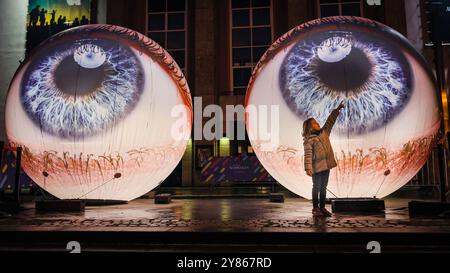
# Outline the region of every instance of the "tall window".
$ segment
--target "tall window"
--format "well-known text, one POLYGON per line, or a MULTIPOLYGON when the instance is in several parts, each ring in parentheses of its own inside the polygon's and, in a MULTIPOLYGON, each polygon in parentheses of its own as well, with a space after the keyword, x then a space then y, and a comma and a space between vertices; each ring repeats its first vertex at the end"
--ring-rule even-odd
POLYGON ((186 12, 187 8, 187 0, 148 0, 147 4, 148 10, 148 21, 147 32, 148 36, 167 50, 175 60, 185 74, 186 60, 186 51, 187 47, 186 43, 187 37, 187 28, 186 24, 187 20, 186 12))
POLYGON ((355 0, 319 0, 319 10, 320 12, 319 17, 337 16, 341 15, 346 16, 361 16, 361 12, 362 6, 361 1, 355 0))
POLYGON ((231 35, 231 46, 232 50, 231 59, 231 65, 232 71, 231 75, 232 81, 232 85, 234 94, 245 94, 252 70, 261 57, 271 44, 273 35, 272 32, 273 26, 271 15, 271 0, 230 0, 231 7, 230 11, 231 35))

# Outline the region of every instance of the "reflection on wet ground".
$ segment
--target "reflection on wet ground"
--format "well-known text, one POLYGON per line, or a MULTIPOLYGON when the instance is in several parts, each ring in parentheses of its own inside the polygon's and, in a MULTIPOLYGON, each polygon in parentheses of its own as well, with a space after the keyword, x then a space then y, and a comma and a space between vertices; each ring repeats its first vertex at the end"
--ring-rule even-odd
POLYGON ((386 199, 386 210, 384 214, 334 214, 332 218, 322 219, 315 219, 311 217, 311 204, 306 200, 299 198, 287 198, 285 203, 272 203, 265 199, 177 199, 166 205, 157 205, 153 203, 154 199, 138 199, 124 205, 86 207, 86 211, 82 213, 40 213, 35 211, 32 203, 25 205, 26 209, 18 214, 11 215, 5 214, 0 215, 0 231, 140 231, 159 232, 163 231, 182 232, 194 232, 198 231, 209 232, 224 231, 241 232, 358 232, 441 233, 450 233, 450 218, 409 218, 407 206, 409 200, 396 198, 386 199))

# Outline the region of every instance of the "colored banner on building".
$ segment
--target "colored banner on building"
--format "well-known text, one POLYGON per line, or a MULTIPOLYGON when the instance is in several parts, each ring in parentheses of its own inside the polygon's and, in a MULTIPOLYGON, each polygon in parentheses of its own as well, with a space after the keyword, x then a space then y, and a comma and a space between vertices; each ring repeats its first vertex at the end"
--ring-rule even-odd
POLYGON ((90 14, 91 0, 29 0, 27 22, 27 32, 26 51, 27 53, 44 40, 54 34, 72 27, 89 24, 91 19, 90 14))
POLYGON ((270 182, 275 181, 263 167, 256 156, 243 156, 227 157, 220 157, 210 158, 201 171, 201 181, 204 182, 270 182))
MULTIPOLYGON (((0 167, 1 165, 0 182, 0 191, 7 193, 12 193, 14 189, 15 180, 16 164, 16 158, 13 152, 8 150, 4 150, 2 154, 1 162, 0 167)), ((22 194, 29 191, 33 185, 30 177, 21 169, 19 181, 22 194)))

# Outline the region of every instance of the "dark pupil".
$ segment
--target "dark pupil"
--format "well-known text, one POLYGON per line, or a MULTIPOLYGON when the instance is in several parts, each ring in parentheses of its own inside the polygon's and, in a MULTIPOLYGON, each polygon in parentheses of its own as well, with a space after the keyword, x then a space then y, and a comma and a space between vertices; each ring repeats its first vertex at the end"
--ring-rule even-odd
POLYGON ((317 68, 317 75, 321 82, 330 88, 340 91, 354 90, 366 83, 370 75, 371 68, 371 64, 365 54, 359 48, 352 48, 351 53, 341 61, 333 63, 324 62, 317 57, 316 70, 317 68))
POLYGON ((78 63, 75 62, 73 55, 69 55, 59 64, 55 71, 55 83, 59 90, 65 94, 72 96, 79 96, 88 95, 94 92, 100 87, 105 78, 106 72, 106 68, 105 64, 93 69, 89 69, 81 67, 78 63))

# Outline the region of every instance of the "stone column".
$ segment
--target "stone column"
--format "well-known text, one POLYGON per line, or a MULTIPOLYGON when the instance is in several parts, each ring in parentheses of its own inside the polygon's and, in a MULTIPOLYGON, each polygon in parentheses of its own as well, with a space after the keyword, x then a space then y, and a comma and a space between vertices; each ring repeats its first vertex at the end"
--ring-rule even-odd
POLYGON ((25 58, 25 47, 26 31, 28 0, 15 0, 13 1, 0 1, 0 8, 3 12, 0 18, 0 95, 1 99, 0 122, 0 140, 6 140, 5 123, 4 116, 6 97, 10 82, 14 74, 20 63, 25 58))

